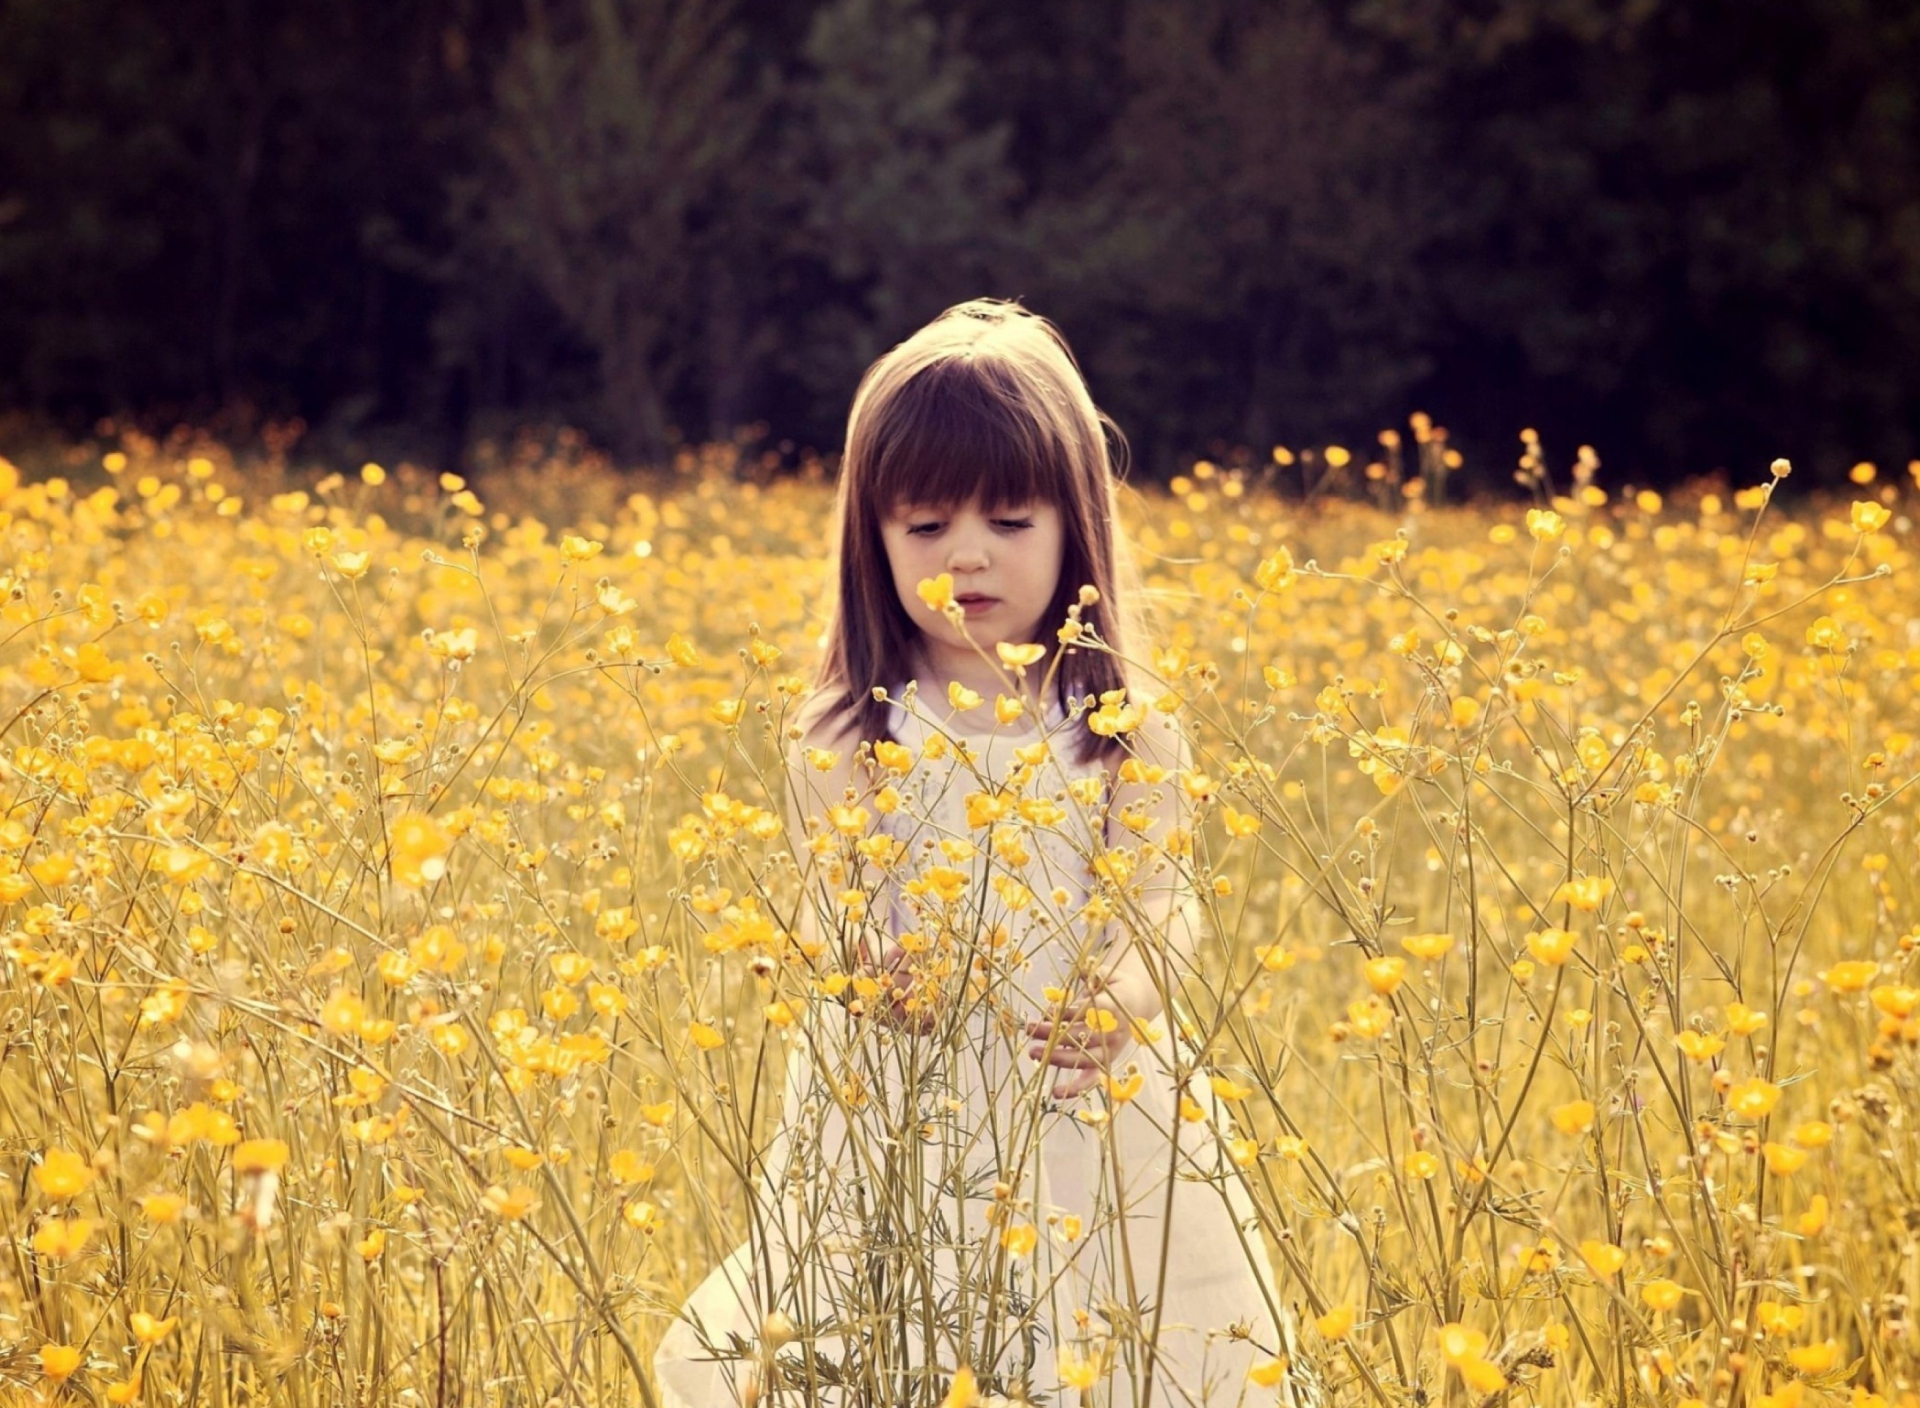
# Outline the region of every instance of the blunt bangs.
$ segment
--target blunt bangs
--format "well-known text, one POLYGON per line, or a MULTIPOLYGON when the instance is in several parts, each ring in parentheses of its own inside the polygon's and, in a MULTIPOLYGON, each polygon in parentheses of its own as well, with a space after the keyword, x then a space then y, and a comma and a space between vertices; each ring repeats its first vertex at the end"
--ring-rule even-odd
POLYGON ((1066 501, 1074 474, 1073 457, 1061 438, 1061 426, 1046 424, 1024 398, 1016 377, 993 357, 945 357, 926 366, 901 385, 868 427, 866 500, 882 515, 908 504, 947 511, 978 499, 988 512, 1038 502, 1059 506, 1066 501))

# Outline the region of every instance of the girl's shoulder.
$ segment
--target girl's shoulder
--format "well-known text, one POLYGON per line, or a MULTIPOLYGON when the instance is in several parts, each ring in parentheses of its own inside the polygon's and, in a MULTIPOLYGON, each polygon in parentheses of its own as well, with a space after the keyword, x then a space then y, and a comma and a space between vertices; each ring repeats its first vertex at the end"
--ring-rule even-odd
POLYGON ((844 692, 835 687, 817 687, 801 697, 791 718, 791 729, 797 731, 796 749, 837 747, 851 742, 858 729, 857 712, 843 707, 844 692))

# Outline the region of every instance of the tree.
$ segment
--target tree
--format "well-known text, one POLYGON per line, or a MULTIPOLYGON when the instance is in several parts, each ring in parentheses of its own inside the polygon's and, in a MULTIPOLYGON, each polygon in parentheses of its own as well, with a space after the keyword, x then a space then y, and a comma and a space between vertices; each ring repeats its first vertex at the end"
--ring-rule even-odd
POLYGON ((579 5, 536 6, 529 30, 516 41, 496 80, 497 121, 491 145, 498 163, 485 216, 490 235, 594 351, 599 361, 606 426, 617 453, 659 457, 671 443, 670 390, 687 365, 703 302, 697 283, 703 223, 725 178, 744 160, 756 127, 760 99, 741 90, 739 38, 726 3, 697 0, 579 0, 579 5))
POLYGON ((1111 163, 1089 201, 1048 214, 1077 298, 1098 308, 1091 320, 1120 332, 1102 362, 1173 442, 1191 446, 1220 433, 1265 446, 1276 437, 1327 433, 1400 402, 1427 367, 1420 350, 1429 312, 1417 277, 1419 256, 1439 217, 1440 205, 1422 132, 1419 79, 1390 69, 1369 37, 1344 30, 1334 9, 1316 0, 1197 0, 1174 8, 1138 0, 1128 8, 1122 51, 1129 97, 1114 126, 1111 163))
POLYGON ((981 78, 954 25, 937 22, 922 0, 831 0, 816 13, 803 46, 804 68, 794 87, 782 169, 788 187, 803 197, 794 253, 818 271, 817 303, 797 329, 785 369, 841 419, 860 371, 885 349, 948 306, 975 296, 1019 293, 1008 268, 1018 243, 1013 205, 1019 187, 1006 159, 1007 124, 974 114, 981 78))

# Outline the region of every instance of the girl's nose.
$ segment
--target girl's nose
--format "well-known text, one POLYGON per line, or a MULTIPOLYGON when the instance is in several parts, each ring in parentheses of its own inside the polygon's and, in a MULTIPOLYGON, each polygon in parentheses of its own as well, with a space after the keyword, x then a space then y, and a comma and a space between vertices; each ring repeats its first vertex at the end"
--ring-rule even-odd
POLYGON ((956 540, 950 550, 947 565, 950 572, 966 572, 982 570, 988 564, 984 546, 976 541, 956 540))

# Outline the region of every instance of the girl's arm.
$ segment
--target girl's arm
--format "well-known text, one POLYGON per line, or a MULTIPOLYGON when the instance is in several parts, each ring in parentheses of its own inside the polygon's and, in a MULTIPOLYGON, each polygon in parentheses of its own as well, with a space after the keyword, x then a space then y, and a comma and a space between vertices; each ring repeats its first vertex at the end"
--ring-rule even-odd
POLYGON ((1160 1014, 1181 978, 1193 965, 1198 940, 1193 890, 1189 880, 1191 849, 1188 841, 1185 855, 1168 856, 1164 849, 1192 823, 1183 781, 1191 756, 1184 733, 1173 716, 1151 709, 1145 722, 1128 737, 1135 756, 1151 775, 1156 768, 1165 773, 1159 783, 1121 782, 1115 773, 1107 828, 1106 845, 1154 846, 1153 858, 1143 862, 1137 906, 1125 909, 1110 922, 1109 946, 1101 970, 1104 989, 1124 1014, 1144 1022, 1160 1014), (1145 830, 1137 834, 1116 819, 1129 808, 1148 817, 1145 830))
POLYGON ((853 727, 838 728, 834 719, 822 716, 817 705, 810 704, 800 715, 801 737, 789 741, 785 758, 785 819, 790 848, 800 873, 801 889, 796 927, 803 943, 822 934, 822 919, 838 912, 837 894, 868 879, 848 866, 836 879, 835 868, 844 852, 845 841, 832 825, 832 809, 843 806, 866 807, 871 818, 871 797, 876 788, 855 759, 857 736, 853 727), (822 771, 811 760, 824 754, 835 755, 832 764, 822 771), (818 818, 825 829, 809 828, 809 820, 818 818), (822 835, 831 839, 826 845, 818 840, 822 835))
MULTIPOLYGON (((882 782, 857 760, 858 731, 818 712, 817 706, 801 711, 799 739, 790 740, 786 755, 785 816, 789 845, 802 879, 796 928, 801 944, 831 937, 843 921, 839 895, 853 888, 874 895, 880 875, 876 868, 862 858, 846 859, 851 843, 874 834, 878 815, 871 803, 882 782), (837 823, 855 821, 855 816, 836 808, 864 810, 867 817, 857 832, 842 831, 837 823), (814 762, 830 755, 833 761, 823 769, 814 762)), ((904 951, 890 945, 877 955, 874 926, 890 922, 887 909, 876 905, 876 912, 852 924, 856 931, 849 948, 834 955, 836 968, 887 975, 892 991, 886 1014, 899 1024, 909 1024, 903 1003, 908 987, 904 951)))
MULTIPOLYGON (((1136 1040, 1137 1028, 1157 1018, 1193 960, 1197 938, 1187 858, 1155 853, 1142 877, 1137 901, 1109 922, 1107 944, 1096 965, 1092 993, 1063 1012, 1061 1023, 1047 1018, 1028 1025, 1030 1058, 1045 1060, 1063 1071, 1052 1090, 1056 1098, 1073 1098, 1096 1086, 1117 1058, 1136 1040), (1106 1032, 1085 1020, 1089 1007, 1103 1008, 1119 1020, 1106 1032)), ((1155 711, 1130 737, 1135 757, 1149 770, 1165 771, 1159 783, 1123 783, 1113 774, 1106 845, 1164 848, 1190 822, 1182 776, 1190 757, 1184 736, 1172 717, 1155 711), (1113 818, 1130 806, 1147 818, 1145 830, 1138 834, 1113 818)))

